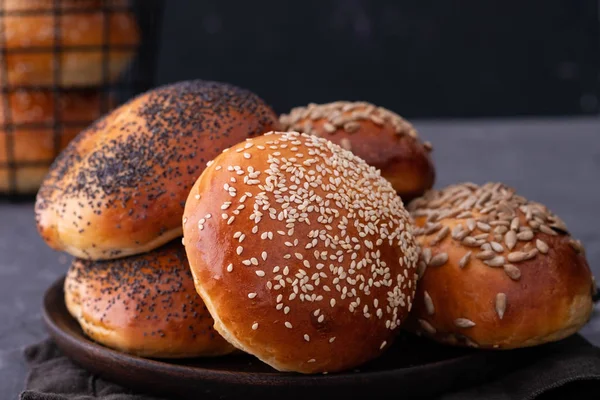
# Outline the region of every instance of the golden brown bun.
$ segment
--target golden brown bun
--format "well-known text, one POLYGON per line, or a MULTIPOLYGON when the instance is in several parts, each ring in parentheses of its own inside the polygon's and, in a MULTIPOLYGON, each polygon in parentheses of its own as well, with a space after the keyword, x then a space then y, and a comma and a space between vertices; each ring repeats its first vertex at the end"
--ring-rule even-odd
POLYGON ((83 132, 60 154, 38 192, 36 214, 39 232, 52 248, 86 259, 111 259, 150 251, 182 234, 181 220, 185 201, 190 189, 208 162, 224 149, 250 136, 263 133, 278 125, 276 114, 259 98, 251 92, 232 86, 215 82, 189 81, 161 87, 141 95, 115 110, 83 132))
POLYGON ((215 320, 215 329, 234 346, 257 357, 277 370, 311 373, 349 369, 377 357, 389 347, 399 326, 408 314, 415 289, 417 249, 410 227, 408 214, 390 184, 381 177, 378 171, 347 151, 324 139, 304 134, 278 132, 242 142, 217 157, 196 182, 187 201, 183 220, 185 245, 197 289, 215 320))
POLYGON ((292 109, 289 115, 281 115, 280 120, 284 129, 301 131, 323 137, 351 151, 370 165, 381 170, 381 175, 389 181, 405 203, 422 194, 433 186, 435 179, 435 169, 429 153, 432 149, 431 144, 421 142, 414 127, 400 116, 386 109, 364 102, 349 102, 340 101, 321 105, 311 104, 306 107, 299 107, 292 109))
POLYGON ((419 265, 419 284, 409 326, 439 341, 451 344, 477 347, 506 349, 531 346, 561 339, 578 331, 589 319, 592 309, 592 277, 581 244, 570 237, 564 223, 543 205, 529 201, 514 193, 513 189, 501 184, 489 183, 480 187, 472 184, 462 184, 450 186, 440 191, 430 191, 422 198, 414 200, 409 206, 417 227, 415 232, 422 250, 419 265))
POLYGON ((112 46, 108 54, 108 76, 106 82, 115 81, 135 55, 136 48, 140 40, 140 34, 134 14, 122 8, 109 13, 102 10, 102 6, 126 6, 126 1, 92 0, 79 1, 73 0, 61 2, 61 15, 54 17, 54 1, 48 0, 27 1, 23 0, 5 0, 3 4, 6 15, 0 17, 5 26, 6 52, 6 61, 0 58, 0 62, 6 62, 6 78, 4 70, 0 71, 0 81, 11 86, 31 85, 92 86, 104 83, 103 68, 103 45, 112 46), (109 31, 107 41, 104 35, 105 18, 109 19, 107 26, 109 31), (62 47, 55 56, 54 49, 56 43, 62 47), (58 82, 55 82, 55 68, 58 68, 58 82), (57 36, 56 24, 59 28, 57 36), (66 10, 79 10, 74 12, 66 10))
POLYGON ((214 322, 195 289, 183 247, 178 240, 149 253, 111 261, 90 261, 75 259, 65 279, 65 302, 69 311, 78 321, 87 336, 108 347, 143 357, 174 358, 221 355, 230 353, 235 349, 211 328, 214 322))
MULTIPOLYGON (((11 191, 23 194, 32 194, 36 192, 55 157, 80 131, 102 115, 104 97, 96 90, 58 93, 58 118, 55 118, 55 94, 47 91, 33 91, 19 90, 10 94, 0 94, 2 105, 7 99, 10 114, 8 119, 5 115, 5 107, 0 107, 0 192, 7 192, 11 191), (13 127, 11 141, 7 143, 5 123, 13 127), (13 182, 9 171, 14 172, 13 182), (9 161, 15 166, 7 167, 9 161), (58 121, 58 128, 52 125, 58 121), (57 141, 55 144, 55 132, 57 141)), ((111 108, 115 102, 109 98, 106 105, 111 108)))

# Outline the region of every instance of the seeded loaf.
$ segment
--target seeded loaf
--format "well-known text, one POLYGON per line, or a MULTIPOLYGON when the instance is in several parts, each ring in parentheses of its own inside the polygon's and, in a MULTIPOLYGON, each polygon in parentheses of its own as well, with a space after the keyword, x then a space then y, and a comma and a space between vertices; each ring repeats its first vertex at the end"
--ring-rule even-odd
POLYGON ((561 339, 578 331, 589 319, 592 309, 593 280, 581 243, 570 236, 564 222, 541 204, 530 201, 520 196, 511 188, 499 183, 488 183, 482 186, 467 183, 450 186, 438 191, 430 191, 408 206, 416 225, 415 231, 420 247, 420 259, 418 265, 419 283, 411 319, 407 327, 442 342, 455 345, 485 348, 506 349, 532 346, 561 339))
POLYGON ((435 179, 435 169, 430 154, 432 147, 430 142, 421 142, 414 126, 392 111, 364 102, 355 102, 340 101, 321 105, 310 104, 306 107, 293 108, 290 113, 279 116, 283 129, 294 130, 323 137, 351 151, 370 165, 380 169, 383 177, 389 181, 405 203, 422 194, 433 186, 435 179))
POLYGON ((294 132, 272 132, 260 137, 246 140, 218 156, 203 173, 192 189, 186 204, 183 221, 185 246, 197 289, 215 320, 215 329, 234 346, 257 357, 277 370, 305 373, 331 372, 352 368, 380 355, 391 345, 398 329, 409 312, 415 290, 417 250, 405 208, 389 183, 381 177, 378 171, 348 151, 322 138, 294 132))
POLYGON ((178 240, 146 254, 108 261, 92 261, 75 259, 65 279, 65 303, 72 316, 78 321, 86 335, 105 346, 143 357, 174 358, 223 355, 235 350, 212 327, 213 321, 202 301, 195 291, 193 281, 183 247, 178 240))
MULTIPOLYGON (((21 194, 35 194, 39 188, 57 154, 83 129, 102 116, 104 99, 99 90, 90 89, 83 91, 63 91, 56 96, 50 91, 17 90, 9 94, 0 94, 0 104, 8 103, 9 116, 5 115, 6 108, 0 105, 0 193, 15 192, 21 194), (7 138, 7 125, 12 127, 11 136, 7 138)), ((114 101, 110 97, 106 100, 108 106, 114 105, 114 101)))
POLYGON ((4 0, 0 7, 5 13, 2 17, 5 33, 5 53, 1 56, 7 58, 1 61, 7 68, 0 71, 0 79, 4 84, 12 86, 33 85, 59 85, 64 87, 79 86, 94 86, 116 80, 133 58, 140 39, 139 27, 132 12, 126 10, 127 0, 65 0, 58 2, 51 0, 4 0), (108 76, 104 77, 104 52, 103 47, 106 43, 110 47, 107 56, 108 76), (102 9, 106 6, 121 7, 109 13, 102 9), (54 47, 58 43, 62 48, 57 55, 54 47), (104 35, 104 29, 108 29, 108 37, 104 35), (55 17, 55 7, 59 16, 55 17), (36 50, 29 52, 24 50, 36 50))
POLYGON ((38 230, 50 247, 67 252, 79 258, 97 260, 118 258, 150 251, 182 235, 181 219, 185 201, 193 184, 199 176, 207 162, 226 148, 250 136, 261 134, 278 126, 277 115, 258 97, 249 91, 225 84, 201 81, 189 81, 160 87, 141 95, 115 110, 76 137, 61 154, 51 168, 39 191, 35 208, 38 230))

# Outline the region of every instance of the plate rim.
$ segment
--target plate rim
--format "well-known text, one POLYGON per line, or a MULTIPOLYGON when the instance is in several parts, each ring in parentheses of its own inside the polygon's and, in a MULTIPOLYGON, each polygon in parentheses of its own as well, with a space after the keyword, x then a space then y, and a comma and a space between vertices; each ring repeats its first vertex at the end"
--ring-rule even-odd
MULTIPOLYGON (((148 364, 155 370, 166 371, 169 375, 182 374, 202 375, 202 378, 215 382, 222 382, 231 383, 234 378, 238 384, 240 380, 247 384, 257 385, 260 380, 268 379, 271 386, 287 386, 294 385, 305 386, 308 380, 321 386, 336 385, 347 383, 349 379, 388 380, 407 370, 417 373, 425 369, 438 368, 447 368, 468 358, 473 358, 477 353, 467 354, 452 358, 414 366, 373 371, 359 371, 352 370, 325 374, 304 374, 292 372, 281 372, 277 371, 265 372, 232 371, 191 366, 172 363, 167 359, 163 360, 142 357, 112 349, 95 342, 84 335, 76 336, 61 328, 54 318, 49 306, 53 296, 58 297, 62 300, 64 307, 64 285, 65 275, 63 274, 48 287, 44 294, 42 304, 42 318, 52 338, 58 337, 63 341, 68 342, 71 347, 91 353, 100 353, 118 362, 134 365, 139 368, 148 369, 148 364)), ((259 359, 250 355, 258 362, 263 363, 259 359)), ((68 317, 76 321, 69 313, 68 317)), ((66 353, 67 358, 72 359, 66 353)))

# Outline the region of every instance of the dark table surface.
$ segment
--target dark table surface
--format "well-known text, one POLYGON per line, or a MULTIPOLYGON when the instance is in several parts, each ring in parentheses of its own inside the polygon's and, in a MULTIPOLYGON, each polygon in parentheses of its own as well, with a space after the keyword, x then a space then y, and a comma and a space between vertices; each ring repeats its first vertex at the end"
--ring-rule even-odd
MULTIPOLYGON (((483 183, 487 181, 502 181, 516 188, 522 195, 545 204, 564 219, 573 235, 584 242, 590 264, 596 276, 600 276, 600 118, 574 118, 570 119, 520 119, 457 121, 415 121, 422 137, 434 143, 434 156, 438 172, 437 187, 464 181, 483 183)), ((40 310, 43 292, 53 281, 66 272, 70 258, 47 248, 36 232, 31 202, 10 203, 0 201, 0 400, 17 398, 23 387, 27 371, 22 358, 22 348, 45 337, 40 310)), ((600 308, 596 308, 594 316, 581 333, 589 340, 600 347, 600 308)))

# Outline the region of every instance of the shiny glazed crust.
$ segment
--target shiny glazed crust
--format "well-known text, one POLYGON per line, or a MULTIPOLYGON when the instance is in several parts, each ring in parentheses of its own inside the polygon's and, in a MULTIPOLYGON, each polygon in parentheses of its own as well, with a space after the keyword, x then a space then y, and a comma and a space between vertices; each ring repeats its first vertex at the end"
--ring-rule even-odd
POLYGON ((61 154, 51 168, 38 193, 36 207, 38 230, 50 247, 86 259, 112 259, 149 251, 181 235, 181 218, 185 201, 190 189, 208 162, 224 149, 250 136, 263 133, 278 125, 277 116, 263 101, 251 92, 221 83, 198 81, 189 81, 161 87, 141 95, 107 115, 78 136, 61 154))
POLYGON ((417 248, 408 223, 408 214, 391 186, 377 171, 349 152, 324 139, 303 134, 279 132, 248 140, 232 147, 214 160, 193 187, 187 200, 183 221, 185 246, 197 289, 215 319, 215 329, 236 347, 257 357, 277 370, 310 373, 346 370, 381 355, 391 344, 398 328, 408 314, 415 289, 417 248))
POLYGON ((592 309, 592 278, 582 245, 570 236, 563 221, 544 206, 517 195, 512 188, 495 182, 480 186, 469 184, 453 185, 439 191, 432 191, 408 205, 417 226, 415 232, 422 250, 419 263, 419 280, 415 303, 408 328, 449 344, 485 348, 507 349, 532 346, 558 340, 577 332, 589 319, 592 309))
POLYGON ((79 322, 85 334, 94 340, 113 349, 145 357, 174 358, 224 355, 235 350, 212 328, 213 320, 196 292, 183 247, 179 242, 174 242, 149 253, 116 260, 104 261, 90 261, 75 259, 65 279, 65 299, 68 310, 79 322))
POLYGON ((370 165, 381 170, 381 175, 389 181, 405 203, 422 194, 433 186, 435 179, 435 169, 430 154, 432 150, 431 144, 421 142, 415 128, 407 121, 398 115, 386 109, 364 102, 351 102, 340 101, 321 105, 312 104, 304 107, 294 108, 291 112, 280 117, 283 128, 313 134, 327 139, 351 151, 370 165))

